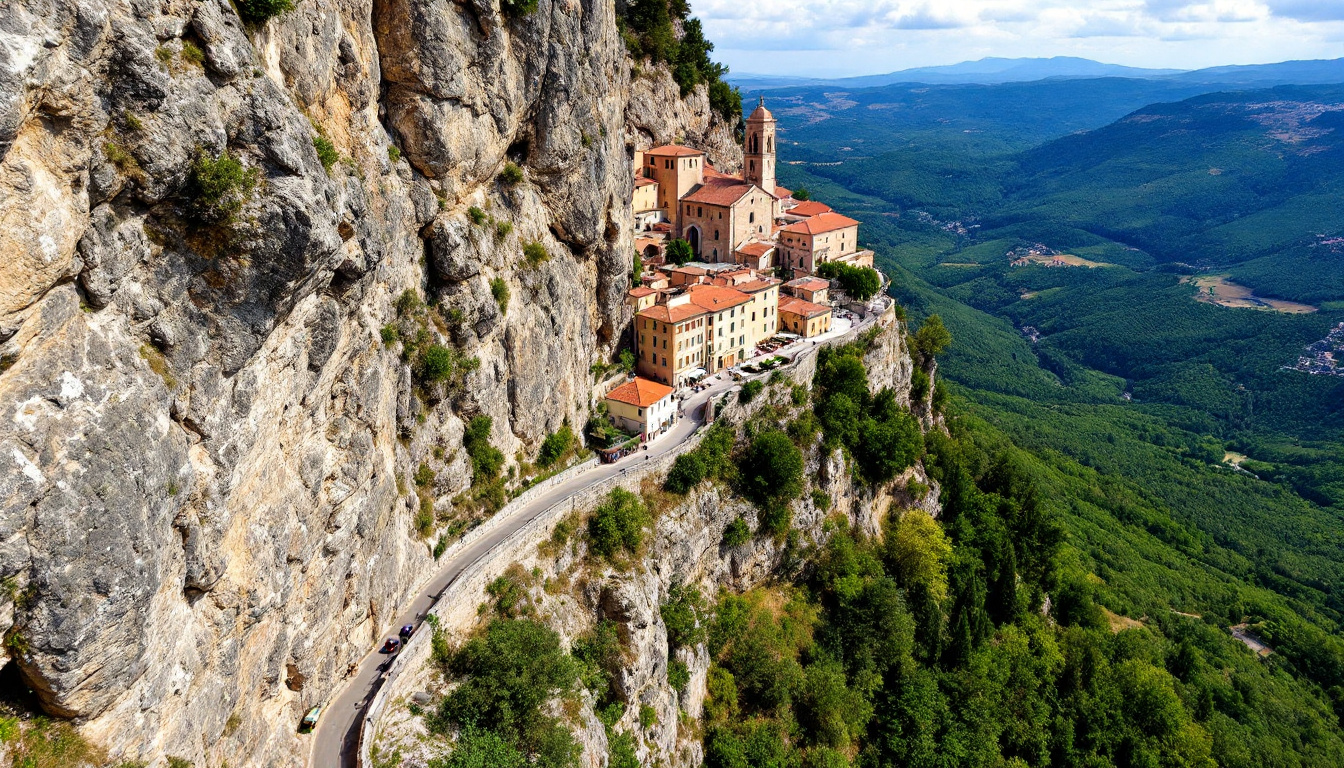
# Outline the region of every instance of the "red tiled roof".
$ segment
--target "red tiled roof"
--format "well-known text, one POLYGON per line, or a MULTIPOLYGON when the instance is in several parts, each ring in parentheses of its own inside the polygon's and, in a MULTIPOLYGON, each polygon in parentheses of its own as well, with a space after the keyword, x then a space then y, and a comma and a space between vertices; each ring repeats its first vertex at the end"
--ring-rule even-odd
POLYGON ((653 306, 638 313, 637 316, 668 323, 678 323, 705 313, 705 310, 698 306, 693 302, 669 307, 663 304, 653 306))
POLYGON ((826 279, 810 276, 796 279, 785 284, 789 287, 814 291, 829 288, 830 284, 826 279))
POLYGON ((831 312, 832 308, 789 296, 782 296, 779 301, 778 312, 787 313, 810 317, 831 312))
POLYGON ((748 243, 737 249, 737 252, 742 253, 746 255, 760 257, 766 254, 775 247, 773 244, 756 241, 748 243))
POLYGON ((633 380, 617 387, 606 395, 606 399, 643 407, 647 407, 655 404, 673 393, 673 388, 644 378, 637 377, 633 380))
POLYGON ((640 187, 657 184, 656 180, 640 176, 636 176, 635 179, 635 186, 640 187))
POLYGON ((751 192, 755 187, 737 180, 724 177, 708 178, 704 183, 681 199, 685 201, 726 207, 734 204, 751 192))
POLYGON ((790 198, 793 194, 791 190, 778 186, 776 186, 774 190, 774 196, 778 199, 783 199, 790 198))
POLYGON ((795 206, 785 211, 786 215, 809 217, 829 212, 832 212, 832 208, 822 203, 815 201, 804 201, 799 203, 795 206))
POLYGON ((735 290, 750 294, 779 284, 780 281, 772 278, 762 278, 734 286, 735 290))
POLYGON ((680 145, 665 145, 647 150, 643 153, 647 156, 676 156, 680 157, 689 156, 703 156, 704 152, 680 145))
POLYGON ((741 176, 733 176, 720 171, 712 164, 707 162, 704 167, 704 174, 705 178, 725 178, 734 179, 741 181, 741 176))
POLYGON ((703 276, 709 273, 704 268, 692 266, 681 266, 670 270, 674 273, 680 273, 693 276, 703 276))
POLYGON ((819 214, 784 227, 781 231, 796 234, 816 235, 858 225, 858 221, 834 212, 828 212, 819 214))
POLYGON ((634 298, 642 298, 647 296, 656 294, 658 292, 648 287, 640 286, 630 289, 627 294, 627 295, 634 298))
POLYGON ((751 297, 740 291, 732 288, 704 285, 693 285, 689 290, 691 303, 708 310, 715 311, 735 306, 750 301, 751 297))

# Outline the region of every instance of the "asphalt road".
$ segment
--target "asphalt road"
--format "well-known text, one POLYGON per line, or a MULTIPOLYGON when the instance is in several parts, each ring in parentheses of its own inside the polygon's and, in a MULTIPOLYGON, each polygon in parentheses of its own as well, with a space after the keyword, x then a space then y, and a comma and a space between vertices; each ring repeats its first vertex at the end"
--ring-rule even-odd
MULTIPOLYGON (((394 636, 399 627, 412 623, 419 629, 424 617, 444 590, 467 568, 488 554, 503 541, 556 503, 647 461, 673 451, 690 437, 703 421, 703 404, 737 385, 725 372, 710 378, 710 388, 688 398, 682 403, 683 418, 668 432, 652 440, 647 451, 641 450, 612 464, 602 465, 559 484, 525 505, 509 511, 494 529, 440 563, 433 577, 422 586, 418 595, 389 628, 384 638, 394 636)), ((355 768, 358 764, 358 743, 365 712, 384 680, 393 658, 378 652, 383 642, 380 638, 327 704, 312 737, 314 741, 309 765, 313 768, 355 768)), ((778 352, 793 357, 817 346, 810 341, 800 341, 778 352)), ((869 326, 876 317, 871 316, 855 328, 839 328, 817 340, 821 341, 869 326)))

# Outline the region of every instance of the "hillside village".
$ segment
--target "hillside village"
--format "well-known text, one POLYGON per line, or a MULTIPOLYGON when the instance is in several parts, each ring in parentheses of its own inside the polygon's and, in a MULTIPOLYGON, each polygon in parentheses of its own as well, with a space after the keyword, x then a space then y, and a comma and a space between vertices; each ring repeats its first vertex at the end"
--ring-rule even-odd
POLYGON ((739 366, 778 365, 777 352, 799 342, 844 332, 883 282, 873 267, 873 252, 859 247, 858 222, 776 184, 776 121, 762 99, 745 124, 742 175, 724 174, 709 163, 706 153, 689 146, 666 145, 635 152, 633 207, 636 231, 636 274, 626 299, 632 311, 633 378, 606 394, 605 405, 616 427, 647 440, 665 432, 679 416, 671 405, 680 390, 723 372, 736 376, 739 366), (840 285, 866 274, 870 289, 852 297, 840 285))

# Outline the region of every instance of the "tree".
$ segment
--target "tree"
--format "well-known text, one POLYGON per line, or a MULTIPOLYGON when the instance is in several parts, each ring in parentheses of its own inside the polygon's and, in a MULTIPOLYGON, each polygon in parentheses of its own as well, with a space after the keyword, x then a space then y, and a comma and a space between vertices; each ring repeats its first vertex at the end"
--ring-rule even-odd
POLYGON ((675 264, 679 266, 685 265, 694 259, 694 254, 689 242, 679 238, 671 240, 667 245, 665 252, 667 261, 675 264))
POLYGON ((782 432, 772 430, 760 433, 752 441, 742 472, 742 480, 746 494, 763 504, 784 504, 798 496, 803 489, 803 472, 804 464, 802 454, 790 438, 782 432))
POLYGON ((805 187, 800 186, 800 187, 793 191, 792 197, 796 200, 802 202, 810 201, 810 191, 805 187))
POLYGON ((706 477, 706 469, 704 461, 697 450, 677 456, 665 482, 665 488, 673 493, 684 494, 699 484, 706 477))
POLYGON ((617 487, 611 491, 606 501, 595 510, 589 521, 588 531, 591 550, 599 556, 611 557, 622 551, 632 554, 636 553, 643 540, 643 529, 649 522, 648 514, 641 499, 633 493, 617 487))
POLYGON ((539 450, 537 464, 544 468, 550 466, 559 460, 569 452, 575 443, 575 436, 567 419, 557 431, 547 436, 539 450))
POLYGON ((933 314, 928 317, 914 336, 914 347, 919 351, 926 361, 930 360, 943 352, 952 343, 952 337, 938 314, 933 314))
POLYGON ((915 463, 923 452, 923 437, 918 421, 908 413, 899 411, 885 420, 864 419, 859 426, 855 454, 865 479, 872 483, 880 483, 888 481, 915 463))
POLYGON ((922 586, 935 601, 942 601, 947 597, 948 583, 946 563, 952 552, 952 546, 940 525, 923 509, 913 509, 905 512, 894 522, 889 522, 886 559, 899 584, 909 589, 916 585, 922 586))

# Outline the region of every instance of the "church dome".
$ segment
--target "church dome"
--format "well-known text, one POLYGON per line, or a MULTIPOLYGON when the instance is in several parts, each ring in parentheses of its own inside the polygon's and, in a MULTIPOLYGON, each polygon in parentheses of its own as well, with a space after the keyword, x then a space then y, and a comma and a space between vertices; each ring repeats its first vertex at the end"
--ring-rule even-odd
POLYGON ((764 98, 762 95, 759 100, 758 105, 755 110, 751 113, 748 119, 753 121, 758 120, 774 120, 773 115, 768 109, 764 107, 764 98))

